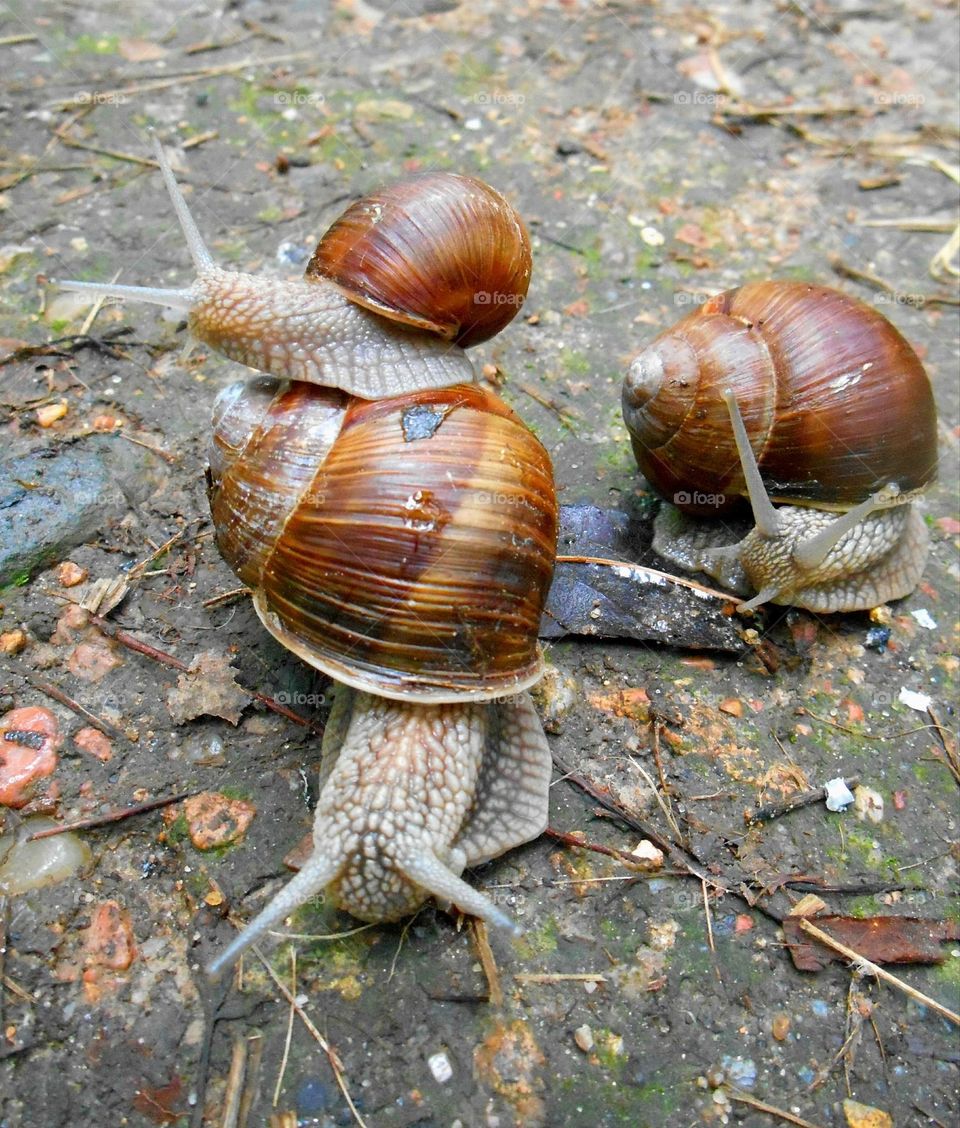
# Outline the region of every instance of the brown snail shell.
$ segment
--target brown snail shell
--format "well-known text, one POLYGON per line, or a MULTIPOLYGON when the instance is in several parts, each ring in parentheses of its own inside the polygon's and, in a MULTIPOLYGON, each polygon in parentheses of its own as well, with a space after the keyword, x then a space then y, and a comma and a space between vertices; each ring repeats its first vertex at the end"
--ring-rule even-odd
POLYGON ((501 330, 517 314, 528 290, 532 261, 528 234, 516 211, 499 193, 478 178, 445 172, 429 172, 397 181, 357 201, 342 214, 321 238, 304 276, 335 282, 352 301, 394 320, 434 332, 465 347, 484 341, 501 330))
POLYGON ((836 290, 803 282, 754 282, 713 297, 651 342, 633 362, 622 391, 624 415, 641 471, 656 491, 686 512, 712 515, 731 507, 746 491, 723 390, 732 389, 771 500, 845 510, 895 482, 905 500, 936 477, 936 414, 930 382, 915 352, 891 323, 873 308, 836 290))
POLYGON ((343 683, 384 696, 432 703, 470 699, 481 701, 524 689, 538 680, 543 668, 536 640, 541 611, 551 579, 556 542, 557 510, 549 457, 534 436, 496 395, 476 385, 462 385, 378 401, 364 401, 318 386, 263 379, 223 392, 216 408, 210 497, 219 550, 236 573, 255 590, 255 607, 265 626, 284 646, 343 683))

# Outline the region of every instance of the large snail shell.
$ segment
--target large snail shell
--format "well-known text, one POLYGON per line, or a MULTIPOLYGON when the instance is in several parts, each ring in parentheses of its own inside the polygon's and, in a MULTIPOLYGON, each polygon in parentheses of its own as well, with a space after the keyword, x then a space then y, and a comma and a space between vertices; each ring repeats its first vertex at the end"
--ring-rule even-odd
POLYGON ((391 319, 433 331, 467 348, 498 333, 516 315, 527 293, 532 268, 529 238, 519 215, 503 197, 480 179, 444 172, 432 172, 400 180, 354 203, 330 228, 321 239, 305 273, 307 278, 324 278, 338 284, 352 300, 391 319))
POLYGON ((690 513, 714 513, 735 503, 746 492, 722 390, 732 388, 771 499, 845 510, 894 481, 905 495, 930 483, 936 476, 936 414, 929 380, 915 352, 889 321, 871 307, 832 289, 802 283, 759 282, 718 294, 659 336, 633 361, 622 391, 624 415, 641 471, 658 492, 690 513))
POLYGON ((549 457, 534 436, 496 395, 472 384, 370 402, 312 385, 260 380, 223 392, 216 409, 210 497, 219 550, 236 573, 255 590, 255 607, 266 628, 287 648, 342 682, 384 696, 429 703, 469 699, 486 700, 529 687, 543 669, 536 641, 540 616, 552 574, 556 540, 557 510, 549 457))

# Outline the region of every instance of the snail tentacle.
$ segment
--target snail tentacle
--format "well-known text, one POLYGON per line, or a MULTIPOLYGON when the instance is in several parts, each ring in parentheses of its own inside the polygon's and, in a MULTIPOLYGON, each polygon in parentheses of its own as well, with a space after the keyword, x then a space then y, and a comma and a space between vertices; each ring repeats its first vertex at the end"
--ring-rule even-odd
POLYGON ((282 922, 284 918, 309 899, 318 894, 334 879, 345 864, 345 858, 319 854, 315 852, 304 866, 273 898, 267 905, 206 967, 206 973, 209 979, 217 979, 251 946, 282 922))
POLYGON ((757 530, 767 537, 774 538, 779 535, 781 528, 777 512, 769 498, 734 394, 730 387, 723 390, 722 396, 728 408, 735 441, 757 530))

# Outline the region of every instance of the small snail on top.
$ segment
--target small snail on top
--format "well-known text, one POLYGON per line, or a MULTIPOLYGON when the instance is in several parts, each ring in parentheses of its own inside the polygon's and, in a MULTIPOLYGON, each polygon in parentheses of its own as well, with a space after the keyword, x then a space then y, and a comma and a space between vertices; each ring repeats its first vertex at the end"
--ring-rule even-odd
POLYGON ((532 268, 527 230, 511 205, 490 186, 475 178, 441 171, 415 175, 396 182, 353 204, 322 236, 302 280, 284 280, 225 270, 215 265, 184 200, 162 147, 155 141, 156 156, 198 273, 189 288, 169 289, 69 281, 58 282, 60 288, 160 304, 186 311, 192 334, 227 357, 279 377, 338 387, 367 399, 472 381, 475 372, 463 349, 495 335, 514 317, 526 294, 532 268))
POLYGON ((824 612, 866 609, 910 593, 920 580, 929 542, 923 519, 910 503, 936 478, 936 413, 929 379, 914 351, 888 320, 871 308, 833 289, 801 283, 759 282, 716 295, 659 336, 633 360, 623 386, 623 414, 641 470, 651 485, 677 508, 663 505, 655 523, 654 550, 684 568, 708 572, 747 600, 739 606, 749 610, 769 601, 824 612), (709 523, 691 521, 684 515, 705 516, 727 511, 744 496, 749 498, 756 526, 739 544, 719 546, 709 523))
POLYGON ((552 755, 527 691, 543 673, 536 632, 552 574, 557 532, 557 508, 549 457, 530 431, 494 393, 470 384, 371 402, 312 385, 263 379, 225 389, 215 407, 210 499, 219 550, 240 578, 254 589, 254 607, 267 630, 287 648, 337 680, 335 703, 325 731, 313 854, 297 875, 214 961, 208 972, 217 975, 294 908, 325 888, 334 903, 364 920, 389 921, 409 914, 431 894, 499 926, 513 927, 505 913, 460 878, 461 871, 538 836, 546 826, 552 755))

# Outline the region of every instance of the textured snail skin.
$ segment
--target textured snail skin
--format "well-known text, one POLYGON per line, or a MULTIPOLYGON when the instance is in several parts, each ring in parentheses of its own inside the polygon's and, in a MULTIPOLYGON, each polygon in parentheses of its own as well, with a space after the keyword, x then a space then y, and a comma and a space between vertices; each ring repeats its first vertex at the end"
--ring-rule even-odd
POLYGON ((787 506, 776 509, 783 528, 779 537, 770 539, 753 530, 737 545, 717 545, 719 535, 712 522, 690 518, 671 505, 663 505, 654 521, 653 550, 687 571, 703 571, 743 598, 772 587, 779 589, 769 602, 803 608, 818 613, 865 610, 908 595, 921 579, 930 537, 921 515, 909 505, 868 516, 842 538, 821 566, 805 572, 798 570, 793 553, 808 537, 829 528, 836 515, 813 509, 787 506))
POLYGON ((513 932, 515 924, 484 895, 460 879, 463 867, 480 864, 540 835, 546 826, 551 757, 539 720, 527 693, 503 702, 425 706, 390 700, 337 685, 335 701, 324 735, 321 786, 314 823, 314 851, 300 872, 206 969, 214 978, 306 900, 324 891, 332 903, 365 921, 393 921, 413 912, 430 896, 513 932))
POLYGON ((349 301, 338 287, 320 280, 277 280, 213 268, 200 273, 189 289, 193 299, 187 322, 194 336, 228 358, 279 377, 344 389, 370 400, 392 396, 417 388, 434 388, 473 381, 475 374, 471 361, 457 345, 379 316, 349 301))

